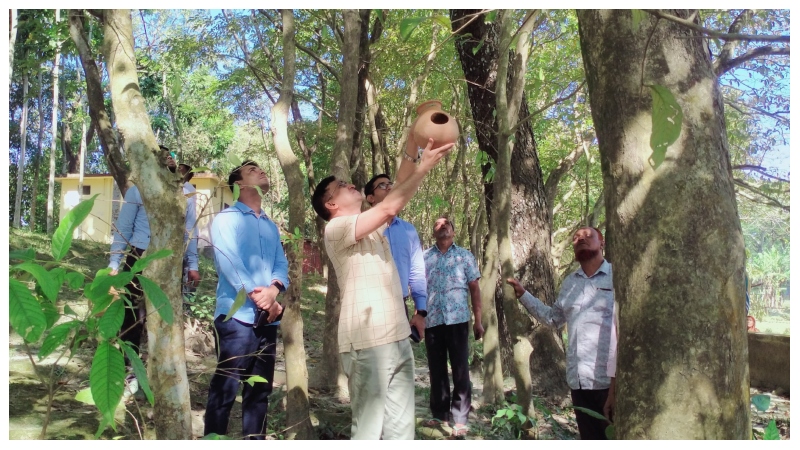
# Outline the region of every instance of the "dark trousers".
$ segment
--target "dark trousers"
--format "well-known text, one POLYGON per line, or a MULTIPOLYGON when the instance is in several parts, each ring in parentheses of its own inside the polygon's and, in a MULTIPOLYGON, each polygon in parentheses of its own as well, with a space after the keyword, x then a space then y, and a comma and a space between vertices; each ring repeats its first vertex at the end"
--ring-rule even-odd
MULTIPOLYGON (((605 430, 609 423, 605 420, 597 419, 575 409, 576 419, 581 440, 606 440, 605 430)), ((602 415, 604 406, 608 396, 609 389, 592 390, 584 389, 571 390, 571 395, 574 406, 583 407, 594 411, 602 415)))
MULTIPOLYGON (((120 330, 119 337, 121 340, 130 342, 135 348, 140 355, 141 353, 139 349, 146 315, 145 305, 143 301, 143 292, 135 278, 125 286, 129 293, 123 296, 129 300, 130 304, 126 304, 123 322, 120 330)), ((145 250, 136 247, 132 247, 126 258, 121 268, 121 271, 129 271, 136 261, 141 258, 145 250)), ((130 364, 125 355, 126 364, 130 364)))
POLYGON ((432 414, 434 418, 445 421, 451 419, 458 424, 466 424, 471 405, 471 385, 469 377, 468 354, 469 321, 460 324, 442 325, 426 328, 425 333, 425 343, 431 382, 430 393, 430 405, 432 414), (453 390, 451 395, 448 371, 448 356, 453 376, 453 390))
POLYGON ((272 391, 276 352, 277 326, 263 326, 256 328, 233 319, 223 322, 224 315, 219 315, 214 322, 218 361, 216 371, 211 380, 206 408, 204 436, 213 433, 227 436, 230 413, 241 383, 243 387, 242 396, 242 432, 245 439, 265 439, 268 399, 272 391), (251 386, 245 380, 255 375, 265 378, 268 382, 256 382, 251 386))

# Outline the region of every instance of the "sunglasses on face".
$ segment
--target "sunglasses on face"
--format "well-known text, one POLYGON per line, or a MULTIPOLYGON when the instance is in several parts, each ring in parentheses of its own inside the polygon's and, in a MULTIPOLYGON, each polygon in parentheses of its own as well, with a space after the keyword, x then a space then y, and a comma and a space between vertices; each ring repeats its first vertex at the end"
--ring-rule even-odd
POLYGON ((394 182, 384 182, 375 186, 375 189, 379 189, 386 190, 394 186, 394 182))
POLYGON ((324 201, 326 202, 330 201, 335 194, 336 192, 339 188, 348 186, 348 183, 344 181, 338 181, 336 186, 333 191, 329 194, 328 199, 324 201))

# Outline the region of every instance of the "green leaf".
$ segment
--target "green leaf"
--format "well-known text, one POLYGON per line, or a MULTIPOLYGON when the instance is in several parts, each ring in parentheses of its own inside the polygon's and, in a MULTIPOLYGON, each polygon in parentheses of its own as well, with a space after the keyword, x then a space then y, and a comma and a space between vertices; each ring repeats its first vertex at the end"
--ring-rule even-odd
POLYGON ((603 415, 597 412, 587 408, 583 407, 581 407, 573 406, 572 408, 576 410, 580 411, 594 418, 605 421, 607 420, 603 415))
POLYGON ((84 281, 84 275, 79 272, 69 272, 64 275, 69 287, 76 290, 83 287, 84 281))
POLYGON ((131 272, 138 273, 144 270, 151 262, 155 260, 164 258, 172 255, 172 250, 166 249, 161 249, 144 257, 137 260, 131 269, 131 272))
POLYGON ((238 183, 234 183, 232 187, 233 187, 233 201, 234 203, 237 202, 240 194, 240 187, 238 183))
POLYGON ((767 395, 759 394, 761 395, 755 395, 751 397, 751 403, 755 406, 758 411, 762 412, 766 411, 769 407, 771 402, 771 398, 767 395))
POLYGON ((14 250, 9 253, 9 259, 14 260, 31 261, 35 259, 35 252, 32 247, 26 249, 18 250, 14 250))
POLYGON ((137 275, 141 287, 145 294, 147 299, 151 302, 163 320, 168 324, 173 324, 173 314, 172 307, 166 295, 158 284, 143 276, 137 275))
POLYGON ((540 66, 539 70, 538 77, 541 82, 545 81, 545 76, 542 68, 540 66))
MULTIPOLYGON (((123 271, 114 276, 111 276, 107 274, 101 274, 97 276, 89 287, 85 291, 85 293, 90 299, 95 300, 100 299, 109 294, 110 288, 113 287, 120 290, 133 280, 134 273, 126 271, 123 271)), ((96 312, 97 306, 96 303, 93 312, 96 312)), ((98 274, 103 271, 102 269, 98 274)))
POLYGON ((638 9, 631 9, 632 17, 632 30, 635 34, 639 28, 641 23, 644 19, 646 17, 647 13, 642 10, 638 9))
POLYGON ((233 304, 232 305, 229 311, 225 317, 223 321, 228 321, 244 304, 247 297, 247 293, 245 291, 243 287, 238 293, 233 304))
POLYGON ((131 364, 140 387, 146 395, 148 402, 152 405, 154 405, 154 397, 147 378, 147 372, 138 354, 128 342, 120 342, 121 345, 131 364))
POLYGON ((196 173, 208 171, 210 170, 210 168, 205 166, 200 166, 202 167, 195 167, 190 170, 190 172, 196 173))
POLYGON ((114 346, 107 341, 101 341, 98 346, 93 359, 89 378, 92 397, 98 409, 106 420, 110 423, 115 430, 114 412, 122 397, 124 389, 125 367, 122 353, 114 346))
POLYGON ((43 299, 40 304, 46 320, 46 329, 50 329, 59 319, 61 315, 53 303, 47 300, 43 299))
POLYGON ((26 262, 21 264, 11 267, 12 270, 19 270, 27 272, 33 275, 45 296, 51 300, 55 300, 59 290, 60 284, 56 284, 56 280, 40 265, 30 262, 26 262))
POLYGON ((64 315, 77 316, 77 314, 70 306, 65 304, 64 307, 64 315))
POLYGON ((46 319, 40 304, 32 294, 26 285, 13 278, 9 278, 9 319, 12 326, 17 333, 27 342, 36 342, 46 328, 46 319))
POLYGON ((486 16, 484 20, 484 23, 490 23, 494 22, 497 16, 498 12, 497 10, 493 10, 486 14, 486 16))
POLYGON ((770 422, 765 430, 763 440, 780 440, 780 434, 778 428, 777 430, 776 422, 773 418, 770 422))
POLYGON ((506 410, 506 418, 511 419, 515 414, 513 409, 510 409, 506 410))
POLYGON ((472 50, 472 54, 475 55, 476 55, 479 50, 481 49, 485 42, 486 41, 482 38, 479 42, 472 50))
POLYGON ((418 27, 420 23, 427 19, 426 17, 418 17, 414 18, 403 18, 399 26, 401 39, 406 42, 410 37, 414 30, 418 27))
POLYGON ((606 438, 609 440, 615 440, 615 429, 614 425, 608 425, 604 430, 606 438))
POLYGON ((96 197, 100 194, 95 194, 92 198, 82 201, 66 214, 66 215, 60 222, 59 226, 53 236, 51 246, 51 254, 56 261, 60 261, 65 256, 71 245, 74 230, 82 223, 92 210, 96 197))
POLYGON ((233 439, 225 435, 220 435, 216 433, 211 433, 207 435, 202 437, 201 440, 230 440, 233 439))
POLYGON ((498 418, 504 416, 506 411, 508 411, 505 409, 499 409, 494 417, 494 418, 498 418))
POLYGON ((264 383, 268 382, 268 380, 260 376, 255 375, 257 376, 251 376, 244 381, 249 384, 252 388, 256 382, 264 383))
POLYGON ((451 28, 451 24, 449 19, 447 16, 439 15, 440 16, 435 16, 434 15, 433 20, 438 23, 444 28, 448 30, 452 29, 451 28))
POLYGON ((230 163, 235 167, 238 167, 242 165, 242 161, 236 154, 231 152, 232 153, 228 153, 227 158, 230 163))
POLYGON ((38 357, 40 361, 49 355, 58 347, 63 344, 71 331, 81 325, 81 322, 77 321, 71 321, 59 325, 51 329, 45 339, 38 353, 38 357))
POLYGON ((653 104, 652 109, 652 129, 650 145, 653 152, 652 156, 654 168, 658 168, 665 159, 667 148, 677 140, 681 133, 683 114, 681 109, 672 93, 665 87, 658 85, 650 86, 653 104))
POLYGON ((259 186, 255 185, 254 187, 256 190, 260 198, 263 198, 264 196, 262 189, 259 186))
POLYGON ((88 405, 95 405, 91 392, 91 388, 86 388, 77 392, 75 396, 75 400, 84 403, 88 405))
POLYGON ((103 315, 98 322, 98 329, 100 336, 107 340, 108 340, 116 336, 119 332, 123 323, 124 319, 125 305, 123 299, 117 299, 110 304, 103 315))

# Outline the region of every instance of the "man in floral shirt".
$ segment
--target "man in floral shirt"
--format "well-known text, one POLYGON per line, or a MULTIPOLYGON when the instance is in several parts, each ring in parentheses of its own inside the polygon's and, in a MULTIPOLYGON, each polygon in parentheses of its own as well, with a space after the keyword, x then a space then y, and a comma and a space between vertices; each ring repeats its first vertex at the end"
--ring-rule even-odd
POLYGON ((468 339, 470 312, 467 297, 469 292, 475 320, 473 327, 475 339, 480 340, 485 332, 482 325, 479 281, 480 275, 474 256, 469 251, 454 244, 454 225, 445 215, 436 220, 434 227, 435 245, 425 251, 424 256, 428 286, 427 314, 425 338, 431 384, 430 404, 433 418, 425 422, 425 426, 449 425, 448 416, 454 422, 452 436, 465 436, 468 430, 467 419, 471 404, 471 388, 468 366, 468 339), (453 374, 453 391, 451 396, 448 372, 448 355, 453 374))

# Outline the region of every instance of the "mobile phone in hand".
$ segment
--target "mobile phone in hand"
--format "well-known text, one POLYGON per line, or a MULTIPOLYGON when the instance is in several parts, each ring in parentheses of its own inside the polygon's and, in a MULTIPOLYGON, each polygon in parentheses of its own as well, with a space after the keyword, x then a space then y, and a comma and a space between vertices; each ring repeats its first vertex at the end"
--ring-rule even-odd
POLYGON ((412 325, 411 327, 411 331, 410 338, 413 342, 418 343, 421 341, 419 333, 416 327, 412 325))

